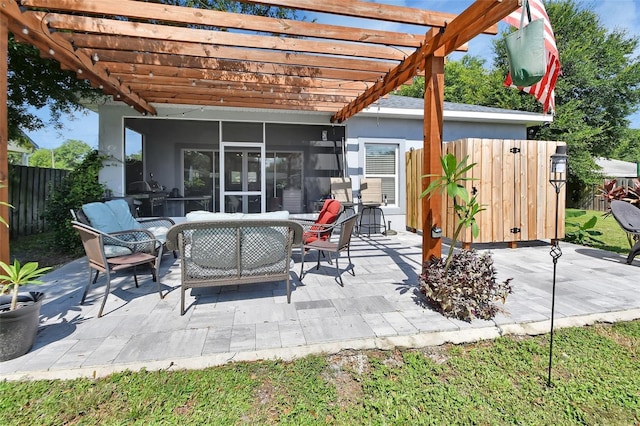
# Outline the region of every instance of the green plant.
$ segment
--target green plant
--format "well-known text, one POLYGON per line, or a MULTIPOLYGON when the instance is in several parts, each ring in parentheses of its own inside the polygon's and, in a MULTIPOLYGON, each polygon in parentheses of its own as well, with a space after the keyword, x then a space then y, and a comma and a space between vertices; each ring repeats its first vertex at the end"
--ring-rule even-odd
MULTIPOLYGON (((604 244, 603 242, 595 237, 603 234, 600 231, 593 229, 596 225, 598 220, 594 214, 590 219, 583 223, 573 222, 566 222, 566 225, 576 229, 565 230, 565 241, 588 246, 595 242, 595 243, 604 244)), ((566 211, 565 214, 567 218, 573 218, 586 215, 586 211, 574 210, 572 211, 566 211)))
POLYGON ((510 283, 511 277, 502 283, 496 283, 495 272, 490 254, 479 255, 473 250, 464 250, 454 255, 455 245, 462 230, 470 226, 473 237, 478 237, 479 229, 475 216, 485 209, 477 202, 477 193, 470 194, 462 183, 476 179, 465 176, 477 163, 467 164, 468 156, 458 162, 454 154, 447 154, 441 158, 443 175, 426 175, 422 177, 435 177, 420 197, 431 196, 435 193, 446 193, 453 201, 454 212, 458 218, 446 260, 433 257, 423 265, 423 271, 420 277, 420 289, 430 303, 445 316, 470 321, 474 318, 491 319, 498 310, 493 301, 500 299, 504 301, 511 290, 510 283))
MULTIPOLYGON (((6 275, 0 273, 0 283, 3 285, 0 294, 4 294, 10 292, 12 296, 11 302, 9 310, 15 310, 17 305, 18 291, 20 286, 28 284, 39 284, 43 282, 35 280, 52 268, 48 267, 38 268, 38 262, 29 262, 22 266, 16 258, 12 266, 0 261, 0 267, 5 271, 6 275)), ((8 226, 6 219, 0 216, 0 222, 8 226)), ((0 204, 12 208, 10 204, 0 200, 0 204)), ((0 187, 5 187, 4 183, 0 183, 0 187)))
POLYGON ((82 163, 67 175, 60 185, 52 191, 45 210, 45 218, 50 229, 55 234, 54 243, 58 249, 69 254, 78 250, 80 246, 80 241, 77 237, 77 233, 72 229, 70 221, 70 209, 79 209, 83 204, 100 200, 106 189, 104 185, 99 182, 99 171, 103 166, 103 162, 107 157, 95 150, 86 155, 82 163))
POLYGON ((494 302, 500 300, 504 303, 508 294, 512 293, 510 282, 512 278, 499 283, 496 278, 496 271, 489 253, 478 254, 475 250, 462 250, 452 256, 448 271, 444 266, 442 258, 434 258, 425 263, 420 280, 420 291, 433 306, 444 315, 470 322, 473 318, 490 319, 498 312, 498 308, 494 302))
POLYGON ((435 193, 442 193, 446 191, 447 195, 453 200, 454 206, 454 213, 456 214, 458 221, 456 225, 447 257, 445 263, 445 269, 448 269, 453 255, 455 245, 462 230, 467 227, 471 227, 472 235, 477 238, 479 232, 479 228, 475 217, 480 211, 486 210, 477 202, 477 192, 471 196, 463 184, 464 182, 474 180, 474 178, 466 177, 466 173, 474 167, 477 163, 467 164, 468 156, 459 162, 455 156, 450 153, 440 158, 443 171, 443 175, 430 174, 421 176, 424 178, 429 177, 434 178, 426 189, 421 193, 420 198, 427 196, 430 198, 435 193))
POLYGON ((48 267, 38 268, 38 262, 29 262, 23 265, 16 259, 13 264, 9 265, 1 261, 0 262, 0 267, 6 274, 0 274, 0 282, 3 284, 1 293, 11 293, 12 298, 9 310, 15 310, 17 305, 18 291, 20 286, 30 284, 41 284, 44 282, 36 280, 52 268, 48 267))
MULTIPOLYGON (((0 224, 4 224, 7 228, 9 226, 8 223, 4 217, 0 216, 0 224)), ((11 208, 13 207, 8 203, 4 201, 0 201, 0 206, 5 206, 11 208)), ((1 181, 0 184, 0 188, 2 188, 6 187, 1 181)))

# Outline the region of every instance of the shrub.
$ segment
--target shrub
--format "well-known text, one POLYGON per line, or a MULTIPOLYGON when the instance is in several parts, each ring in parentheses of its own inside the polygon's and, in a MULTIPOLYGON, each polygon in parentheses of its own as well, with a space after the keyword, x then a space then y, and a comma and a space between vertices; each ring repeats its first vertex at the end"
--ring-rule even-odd
POLYGON ((489 253, 480 254, 473 250, 462 250, 454 254, 451 258, 448 270, 445 266, 446 261, 441 258, 433 258, 423 266, 423 272, 420 278, 420 290, 430 304, 446 317, 455 318, 470 322, 473 318, 492 319, 499 310, 495 302, 500 300, 504 303, 508 294, 512 293, 511 278, 498 283, 492 258, 489 253))
POLYGON ((53 190, 48 200, 44 215, 50 229, 54 234, 54 243, 56 248, 66 253, 73 253, 79 250, 81 242, 76 232, 71 226, 70 208, 76 210, 86 203, 100 200, 104 196, 105 186, 99 182, 99 172, 102 167, 105 156, 94 150, 87 154, 83 161, 77 168, 70 172, 58 187, 53 190))
MULTIPOLYGON (((605 243, 594 237, 602 235, 602 232, 593 229, 597 223, 597 216, 592 216, 589 220, 582 224, 578 222, 566 222, 567 226, 573 228, 565 230, 565 241, 587 246, 597 243, 603 245, 605 243)), ((566 217, 569 218, 580 217, 586 215, 586 211, 566 211, 566 217)))

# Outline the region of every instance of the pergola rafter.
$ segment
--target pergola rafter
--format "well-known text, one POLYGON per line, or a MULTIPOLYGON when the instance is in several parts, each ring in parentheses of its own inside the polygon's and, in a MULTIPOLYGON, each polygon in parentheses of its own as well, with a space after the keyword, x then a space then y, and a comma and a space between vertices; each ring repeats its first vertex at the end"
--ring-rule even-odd
MULTIPOLYGON (((293 19, 282 19, 167 5, 139 0, 3 0, 0 4, 0 33, 12 32, 18 41, 29 43, 38 48, 42 56, 51 58, 118 101, 125 102, 140 113, 155 115, 157 106, 165 104, 330 112, 333 120, 341 123, 425 70, 431 92, 427 127, 442 127, 442 77, 433 78, 433 73, 441 73, 445 55, 456 50, 467 50, 466 43, 478 34, 497 34, 497 21, 519 7, 519 0, 476 0, 460 15, 358 0, 239 0, 244 2, 291 9, 297 12, 309 12, 369 20, 373 29, 358 21, 358 25, 332 25, 293 19), (414 25, 417 32, 379 30, 380 22, 414 25)), ((6 177, 6 130, 0 136, 0 180, 6 177)), ((8 260, 8 235, 0 225, 0 260, 8 260)), ((439 132, 434 132, 424 143, 436 144, 439 132)), ((0 190, 0 201, 6 201, 6 191, 0 190)))

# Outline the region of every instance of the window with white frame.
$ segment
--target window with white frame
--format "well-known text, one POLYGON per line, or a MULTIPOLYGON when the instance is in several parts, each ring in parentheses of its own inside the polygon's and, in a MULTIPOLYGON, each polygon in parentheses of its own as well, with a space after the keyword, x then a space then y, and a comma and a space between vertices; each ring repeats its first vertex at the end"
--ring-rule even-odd
POLYGON ((383 199, 386 197, 387 205, 397 205, 398 183, 398 144, 369 143, 365 143, 365 162, 364 177, 369 178, 381 178, 382 185, 383 199))

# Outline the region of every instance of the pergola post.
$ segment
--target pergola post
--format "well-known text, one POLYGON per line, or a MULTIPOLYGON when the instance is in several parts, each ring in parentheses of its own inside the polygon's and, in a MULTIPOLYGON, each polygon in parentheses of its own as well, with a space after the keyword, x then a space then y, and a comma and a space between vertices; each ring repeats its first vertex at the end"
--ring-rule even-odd
MULTIPOLYGON (((444 107, 444 72, 445 52, 444 48, 439 48, 432 55, 428 55, 425 61, 424 125, 423 162, 423 174, 433 174, 440 175, 442 171, 440 160, 442 153, 443 113, 444 107)), ((423 236, 422 258, 423 264, 433 256, 440 257, 442 252, 441 238, 432 238, 431 231, 434 226, 442 228, 442 196, 438 192, 429 197, 422 198, 423 222, 422 226, 423 236)), ((423 178, 423 190, 427 188, 433 178, 423 178)))
MULTIPOLYGON (((0 12, 0 181, 5 187, 0 188, 0 201, 7 203, 9 199, 8 196, 8 115, 7 100, 8 96, 7 91, 8 67, 8 17, 4 14, 0 12)), ((9 228, 0 223, 0 261, 9 263, 9 228)), ((0 215, 9 223, 9 209, 7 206, 0 204, 0 215)))

